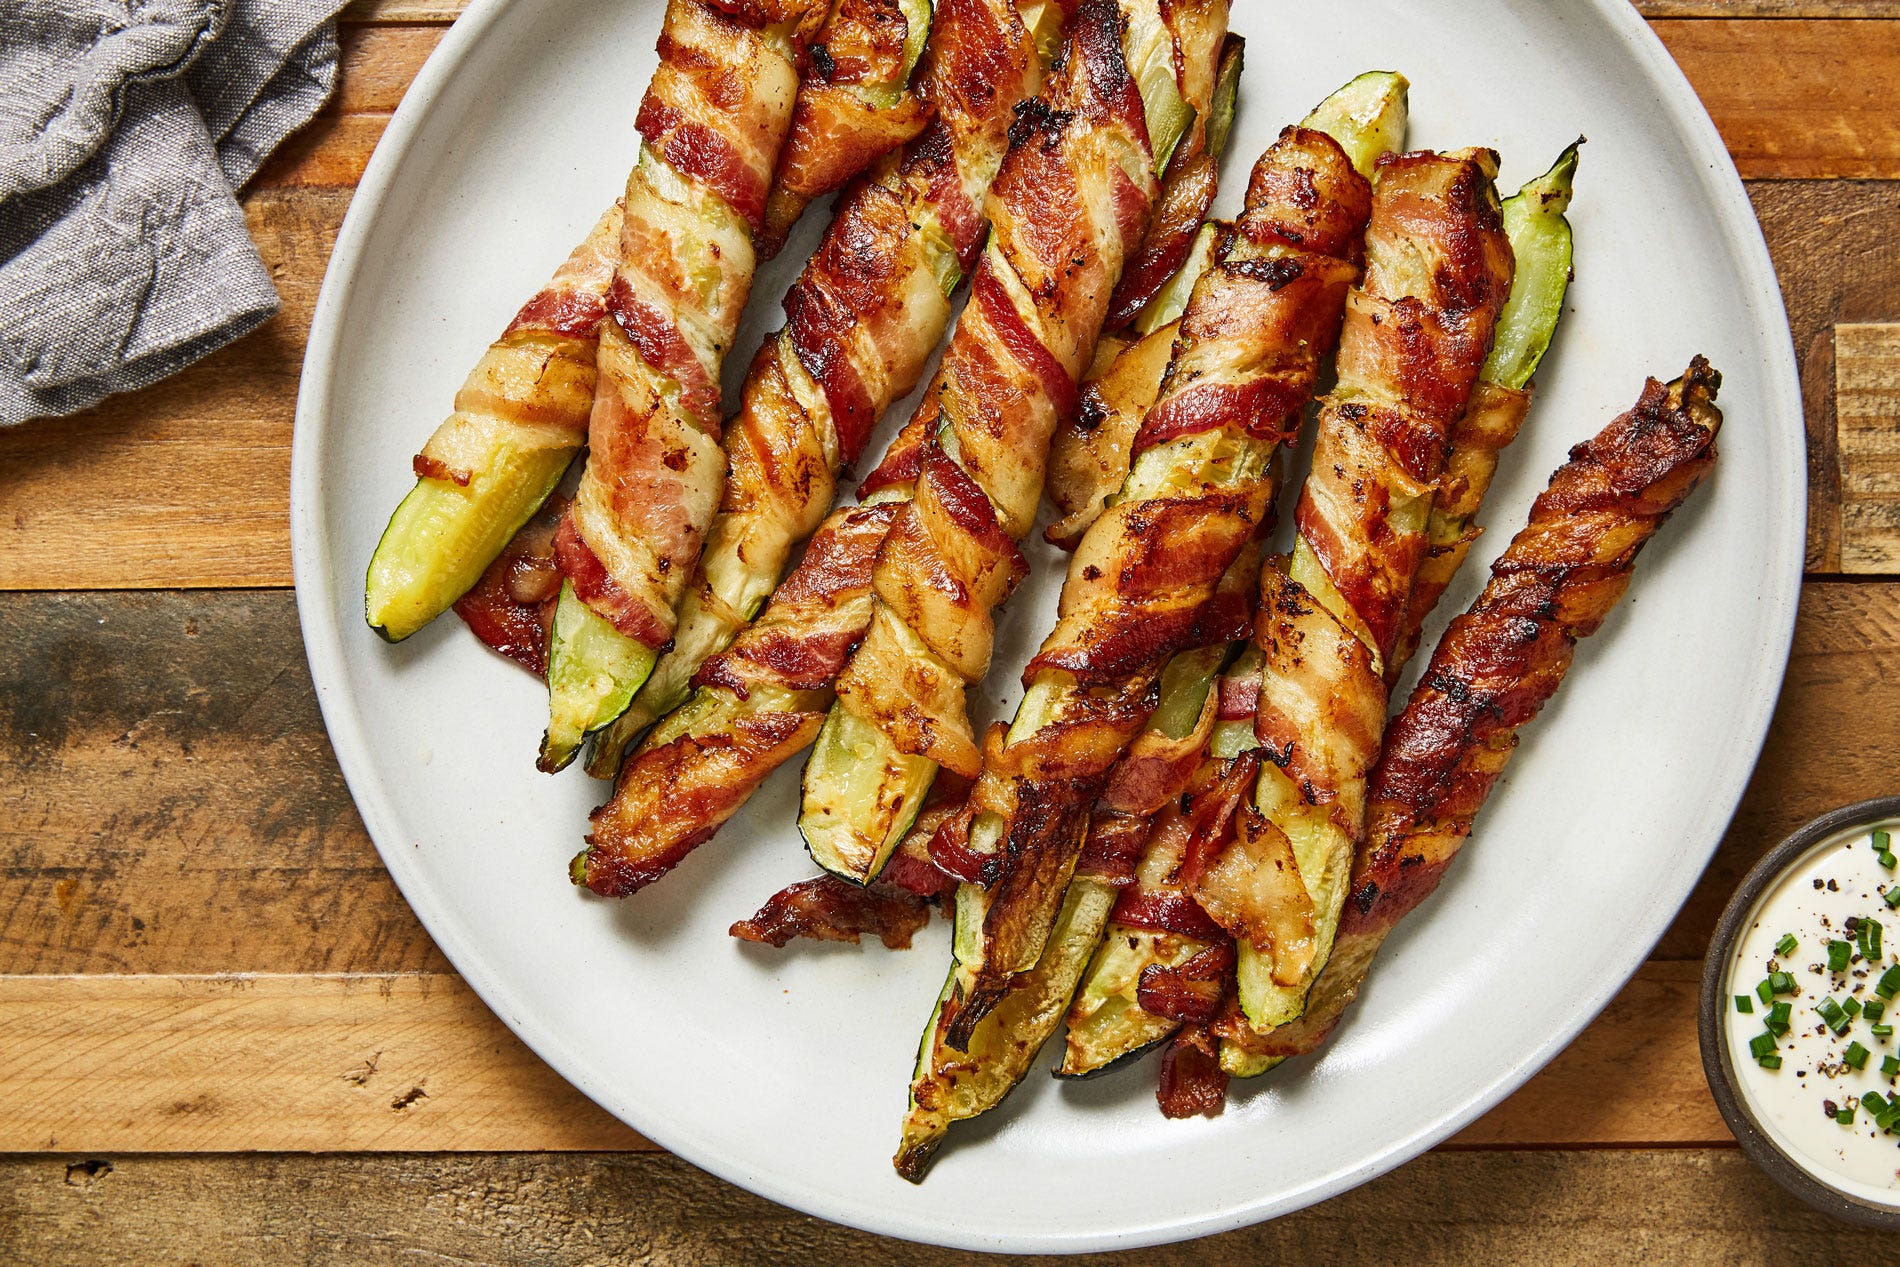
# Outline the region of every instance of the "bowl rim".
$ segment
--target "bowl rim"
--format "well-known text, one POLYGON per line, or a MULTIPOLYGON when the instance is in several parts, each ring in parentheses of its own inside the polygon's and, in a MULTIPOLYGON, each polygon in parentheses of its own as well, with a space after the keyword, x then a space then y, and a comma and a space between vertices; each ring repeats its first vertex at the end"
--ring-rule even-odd
POLYGON ((1765 889, 1794 863, 1826 839, 1856 828, 1900 817, 1900 795, 1888 795, 1846 805, 1809 820, 1780 841, 1755 864, 1738 885, 1719 920, 1705 956, 1698 1003, 1698 1039, 1706 1080, 1719 1112, 1746 1155, 1782 1187, 1811 1206, 1846 1221, 1883 1230, 1900 1230, 1900 1193, 1894 1205, 1882 1205, 1835 1188, 1799 1162, 1764 1130, 1737 1090, 1734 1063, 1722 1033, 1726 967, 1737 935, 1765 889))

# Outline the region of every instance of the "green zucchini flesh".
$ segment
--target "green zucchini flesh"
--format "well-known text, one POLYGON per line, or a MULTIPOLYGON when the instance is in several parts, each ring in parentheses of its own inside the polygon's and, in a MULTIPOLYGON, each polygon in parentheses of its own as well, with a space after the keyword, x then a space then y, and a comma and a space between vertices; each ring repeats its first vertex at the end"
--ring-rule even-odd
POLYGON ((854 883, 867 884, 877 876, 915 820, 935 778, 937 767, 931 760, 899 752, 880 729, 841 704, 832 705, 804 769, 799 828, 812 858, 822 869, 854 883))
POLYGON ((365 585, 365 614, 369 626, 389 642, 401 641, 421 629, 465 594, 558 485, 579 448, 538 448, 524 452, 505 444, 498 447, 488 468, 477 472, 465 487, 447 479, 421 478, 395 510, 370 560, 365 585))
POLYGON ((1358 171, 1370 179, 1378 157, 1401 148, 1407 125, 1409 82, 1397 72, 1368 72, 1357 77, 1328 97, 1302 123, 1302 127, 1325 132, 1338 141, 1358 171))
POLYGON ((1573 235, 1566 213, 1571 201, 1579 156, 1578 143, 1570 145, 1546 174, 1528 184, 1503 204, 1505 228, 1517 257, 1516 273, 1483 375, 1485 381, 1516 390, 1525 388, 1552 342, 1572 275, 1573 235))
POLYGON ((571 583, 563 581, 551 629, 548 665, 550 719, 537 766, 547 773, 557 772, 570 763, 588 734, 608 725, 624 711, 658 659, 657 650, 625 635, 586 605, 574 591, 571 583))

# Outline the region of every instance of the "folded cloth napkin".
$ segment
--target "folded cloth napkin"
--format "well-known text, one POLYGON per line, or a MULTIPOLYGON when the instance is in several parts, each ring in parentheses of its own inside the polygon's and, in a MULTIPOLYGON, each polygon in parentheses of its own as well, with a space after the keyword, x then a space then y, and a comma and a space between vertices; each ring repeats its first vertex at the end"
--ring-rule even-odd
POLYGON ((0 0, 0 424, 76 412, 111 394, 155 382, 248 332, 277 312, 279 301, 234 195, 278 143, 309 120, 335 87, 338 59, 334 16, 346 0, 0 0))

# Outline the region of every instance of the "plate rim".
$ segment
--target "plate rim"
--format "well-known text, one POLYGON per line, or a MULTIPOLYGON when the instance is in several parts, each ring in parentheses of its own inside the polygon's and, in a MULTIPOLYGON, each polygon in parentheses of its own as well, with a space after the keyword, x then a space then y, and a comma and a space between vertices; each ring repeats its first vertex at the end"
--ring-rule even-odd
MULTIPOLYGON (((909 1227, 884 1212, 848 1207, 821 1189, 794 1189, 739 1157, 697 1139, 690 1124, 654 1105, 642 1105, 641 1123, 610 1107, 613 1089, 598 1086, 564 1036, 515 1005, 517 994, 490 965, 480 946, 436 903, 429 880, 404 848, 365 737, 333 693, 348 676, 341 629, 330 619, 336 594, 327 577, 320 468, 336 349, 365 246, 384 209, 386 194, 419 131, 470 52, 517 0, 473 0, 426 61, 405 94, 358 182, 331 254, 313 315, 298 391, 292 446, 289 517, 295 595, 306 654, 327 734, 366 830, 404 899, 452 966, 508 1029, 570 1084, 607 1112, 690 1164, 785 1207, 881 1235, 969 1250, 1014 1253, 1082 1253, 1139 1248, 1206 1236, 1264 1222, 1337 1196, 1410 1161, 1496 1106, 1564 1050, 1619 992, 1651 952, 1714 855, 1753 774, 1786 673, 1804 576, 1808 488, 1805 461, 1797 463, 1789 520, 1779 544, 1792 562, 1783 572, 1765 571, 1762 599, 1767 669, 1737 710, 1732 746, 1750 757, 1728 763, 1696 818, 1706 835, 1688 885, 1677 898, 1649 906, 1634 935, 1596 988, 1580 992, 1571 1019, 1430 1127, 1371 1151, 1360 1165, 1293 1191, 1222 1209, 1105 1232, 985 1233, 978 1227, 944 1234, 909 1227)), ((1763 416, 1805 418, 1787 307, 1760 224, 1732 158, 1698 94, 1645 18, 1626 0, 1581 0, 1653 75, 1679 139, 1703 168, 1698 177, 1745 270, 1742 278, 1771 328, 1763 416)))

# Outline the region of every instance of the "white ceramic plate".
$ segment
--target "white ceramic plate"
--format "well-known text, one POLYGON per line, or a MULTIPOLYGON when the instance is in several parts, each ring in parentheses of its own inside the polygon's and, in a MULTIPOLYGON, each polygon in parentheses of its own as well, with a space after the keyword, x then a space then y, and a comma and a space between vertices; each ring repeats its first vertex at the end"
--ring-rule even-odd
MULTIPOLYGON (((1645 375, 1673 376, 1699 351, 1726 373, 1721 468, 1644 558, 1630 599, 1578 658, 1569 686, 1532 729, 1468 851, 1437 895, 1392 939, 1360 1003, 1327 1050, 1242 1089, 1221 1119, 1167 1122, 1154 1110, 1152 1064, 1077 1086, 1034 1075, 1003 1109, 957 1133, 924 1186, 902 1183, 889 1167, 915 1045, 947 962, 946 926, 936 924, 913 951, 803 946, 778 953, 730 940, 725 928, 808 868, 794 827, 795 764, 669 880, 624 903, 591 899, 564 875, 599 789, 577 771, 549 779, 531 768, 545 713, 537 684, 480 647, 452 617, 394 649, 372 637, 360 614, 363 568, 390 510, 410 484, 409 457, 443 414, 466 368, 613 196, 636 149, 631 114, 652 66, 661 0, 477 0, 418 77, 370 166, 336 247, 312 331, 296 430, 292 507, 297 586, 312 671, 343 772, 388 867, 442 949, 501 1017, 567 1079, 658 1142, 727 1179, 806 1212, 895 1236, 984 1249, 1051 1251, 1130 1247, 1232 1228, 1309 1205, 1402 1163, 1490 1108, 1560 1050, 1632 974, 1689 891, 1728 821, 1759 749, 1785 665, 1801 570, 1805 487, 1801 407, 1782 301, 1749 203, 1712 126, 1664 50, 1624 0, 1508 0, 1426 5, 1390 0, 1234 6, 1251 48, 1222 205, 1235 206, 1248 165, 1280 129, 1357 71, 1394 66, 1413 79, 1413 146, 1495 145, 1507 190, 1541 171, 1568 140, 1588 134, 1575 210, 1579 278, 1526 435, 1506 456, 1476 560, 1445 606, 1461 608, 1565 450, 1633 402, 1645 375)), ((1013 701, 1015 672, 1050 621, 1059 570, 1038 554, 1036 575, 1008 608, 986 709, 1013 701)), ((817 228, 811 225, 760 281, 741 371, 817 228)))

